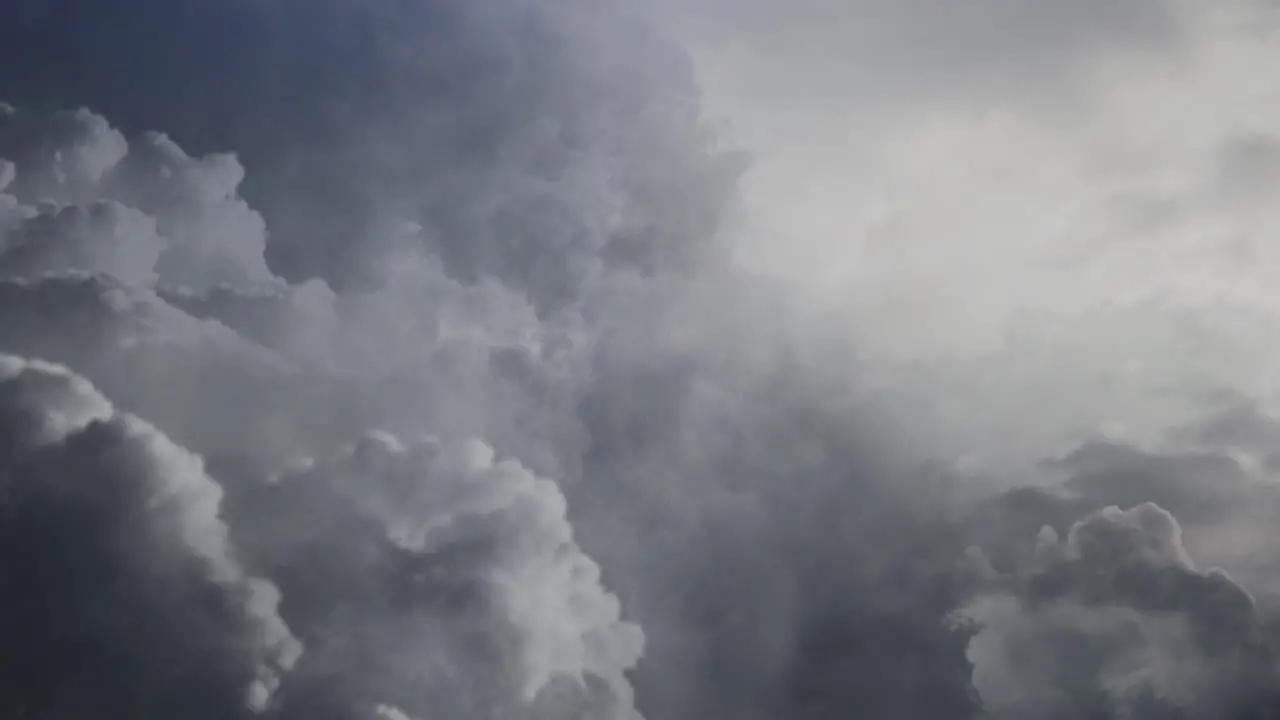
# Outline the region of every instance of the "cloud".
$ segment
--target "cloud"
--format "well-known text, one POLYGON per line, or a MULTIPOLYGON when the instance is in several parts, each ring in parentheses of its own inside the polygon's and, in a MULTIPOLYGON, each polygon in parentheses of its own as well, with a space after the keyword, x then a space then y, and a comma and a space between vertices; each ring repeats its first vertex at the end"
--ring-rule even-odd
MULTIPOLYGON (((1275 214, 1266 203, 1268 118, 1275 115, 1274 96, 1244 80, 1250 68, 1275 64, 1270 11, 1249 0, 1205 6, 1184 2, 1084 3, 850 3, 685 3, 687 13, 704 13, 706 22, 687 31, 710 109, 754 155, 743 185, 744 239, 737 252, 744 265, 789 284, 845 316, 863 354, 916 359, 1003 351, 1010 324, 1026 311, 1102 315, 1145 303, 1194 311, 1231 305, 1275 313, 1267 279, 1275 273, 1267 238, 1274 234, 1275 214), (1255 155, 1258 168, 1246 168, 1243 155, 1255 155)), ((1099 351, 1089 336, 1075 343, 1099 351)))
MULTIPOLYGON (((387 271, 380 289, 338 296, 321 280, 290 286, 268 273, 263 256, 266 238, 263 222, 236 194, 243 170, 231 156, 190 157, 161 135, 146 135, 130 144, 102 118, 87 112, 43 114, 10 111, 1 137, 14 160, 0 211, 0 271, 8 272, 4 346, 11 351, 66 362, 91 377, 123 405, 159 423, 178 438, 204 452, 310 453, 326 442, 344 442, 370 422, 389 427, 484 435, 517 446, 546 472, 559 470, 544 441, 525 441, 528 410, 518 412, 511 404, 526 392, 514 381, 489 389, 502 366, 519 367, 521 357, 538 351, 546 334, 523 296, 490 279, 469 286, 447 276, 439 261, 401 254, 387 271), (476 393, 493 393, 493 402, 476 404, 476 393)), ((537 362, 525 362, 529 382, 537 382, 537 362)), ((572 428, 548 431, 571 443, 572 428)))
POLYGON ((102 272, 114 276, 131 285, 145 285, 155 280, 152 270, 164 247, 164 241, 157 235, 150 217, 122 205, 104 202, 85 207, 75 206, 48 210, 19 223, 7 235, 6 247, 0 257, 0 274, 13 278, 32 277, 69 268, 102 272))
POLYGON ((681 20, 694 45, 701 50, 713 90, 753 88, 801 103, 831 101, 852 106, 873 104, 884 99, 913 103, 944 97, 950 101, 971 101, 976 96, 1015 94, 1040 95, 1046 91, 1034 85, 1047 83, 1060 93, 1099 56, 1135 50, 1156 53, 1177 52, 1185 32, 1178 2, 1129 0, 1064 4, 1046 0, 1018 3, 993 0, 948 7, 924 0, 901 2, 866 0, 838 4, 808 0, 783 6, 762 2, 734 3, 707 0, 668 7, 666 11, 681 20))
POLYGON ((13 716, 56 717, 90 713, 110 716, 134 713, 239 718, 267 707, 282 675, 296 660, 302 648, 276 613, 279 594, 269 582, 246 574, 232 553, 220 514, 221 488, 204 473, 201 461, 137 418, 117 412, 87 381, 57 366, 0 356, 0 440, 5 458, 2 471, 5 496, 5 626, 7 681, 0 702, 13 716))
MULTIPOLYGON (((446 260, 400 249, 369 288, 255 278, 248 270, 213 284, 189 281, 205 264, 202 255, 165 255, 178 241, 157 230, 165 242, 160 261, 131 263, 154 276, 63 260, 0 285, 10 309, 0 324, 0 348, 66 361, 121 402, 211 458, 212 474, 229 489, 231 541, 252 569, 281 588, 281 614, 309 649, 278 691, 280 715, 363 719, 392 707, 418 717, 447 706, 464 715, 474 702, 516 717, 626 717, 630 713, 676 718, 723 714, 805 717, 855 708, 966 718, 976 712, 964 652, 967 636, 946 624, 959 596, 946 585, 951 545, 937 509, 916 512, 914 470, 881 464, 878 432, 839 371, 840 344, 800 309, 721 268, 696 278, 607 273, 578 304, 548 314, 500 273, 471 281, 453 276, 446 260), (485 445, 524 464, 483 461, 465 473, 430 459, 438 452, 456 460, 485 445), (375 435, 335 458, 333 448, 378 426, 410 438, 431 434, 439 441, 406 444, 375 435), (887 637, 921 649, 917 655, 872 651, 887 637), (310 470, 280 472, 300 456, 318 457, 310 470), (644 624, 645 658, 639 658, 639 631, 622 616, 644 624), (536 478, 552 473, 564 479, 558 487, 536 478)), ((187 157, 170 177, 211 175, 207 182, 174 183, 174 201, 147 205, 146 174, 126 170, 135 152, 162 177, 177 149, 154 162, 135 140, 75 190, 51 180, 50 191, 67 208, 89 207, 103 195, 156 226, 227 228, 218 216, 243 217, 230 164, 187 157)), ((13 207, 37 207, 21 178, 54 177, 59 155, 16 152, 13 207)), ((95 137, 116 137, 93 114, 53 115, 52 122, 95 137)), ((388 231, 419 233, 412 223, 388 231)))
POLYGON ((270 283, 272 278, 265 265, 266 230, 262 218, 235 195, 245 172, 233 155, 215 155, 193 160, 165 136, 149 133, 130 143, 102 117, 85 110, 47 114, 22 112, 8 105, 0 113, 0 156, 9 161, 8 181, 1 190, 10 197, 3 207, 7 241, 2 245, 9 274, 21 276, 52 270, 102 271, 133 285, 152 284, 155 280, 202 289, 219 283, 252 284, 270 283))
MULTIPOLYGON (((1274 308, 1265 297, 1268 159, 1265 125, 1219 117, 1264 118, 1269 104, 1245 84, 1220 83, 1257 58, 1227 21, 1175 3, 982 3, 945 13, 926 3, 734 8, 756 38, 791 53, 763 70, 785 74, 787 94, 750 71, 761 158, 745 197, 737 197, 741 161, 707 125, 689 57, 625 3, 131 2, 15 3, 0 23, 0 81, 25 108, 0 117, 0 350, 65 362, 113 402, 209 460, 208 475, 226 490, 225 539, 248 571, 279 588, 278 614, 307 649, 280 678, 268 715, 343 720, 414 717, 742 718, 1061 716, 1223 712, 1269 694, 1271 562, 1241 551, 1265 537, 1271 436, 1263 400, 1272 387, 1274 308), (1229 389, 1247 401, 1228 411, 1204 403, 1229 389)), ((121 651, 155 663, 152 650, 123 639, 121 651)))
MULTIPOLYGON (((520 294, 491 279, 465 284, 446 275, 438 260, 402 253, 374 288, 336 294, 321 280, 291 286, 264 271, 264 226, 236 195, 242 172, 231 157, 192 158, 157 134, 128 143, 100 117, 87 112, 29 115, 11 110, 5 136, 5 238, 0 256, 13 269, 0 288, 7 299, 0 348, 61 360, 82 369, 123 402, 213 455, 219 479, 232 479, 231 526, 219 535, 283 593, 254 598, 279 610, 309 647, 287 678, 269 677, 272 716, 356 718, 436 713, 446 706, 462 716, 484 706, 507 717, 637 718, 626 674, 640 658, 643 634, 621 619, 621 604, 600 585, 600 568, 575 545, 560 488, 512 461, 496 461, 485 443, 460 439, 467 429, 489 430, 549 466, 563 459, 555 445, 524 426, 533 412, 573 413, 541 347, 550 333, 520 294), (370 435, 333 459, 332 446, 381 422, 413 431, 429 426, 450 437, 403 446, 387 435, 370 435), (98 212, 128 218, 146 233, 117 231, 118 222, 71 222, 98 212), (328 457, 273 484, 266 476, 298 464, 298 453, 328 457), (333 533, 315 538, 308 528, 328 513, 333 533), (531 392, 541 392, 541 405, 519 408, 531 392), (149 254, 130 251, 145 241, 149 254)), ((164 654, 120 636, 102 638, 147 663, 163 663, 164 654)), ((79 471, 90 475, 100 458, 89 456, 79 471)), ((34 423, 21 417, 13 432, 34 423)))
POLYGON ((624 4, 505 2, 483 8, 460 2, 415 2, 386 7, 331 0, 320 3, 235 1, 179 8, 160 2, 66 3, 56 11, 28 2, 7 10, 4 83, 11 102, 48 111, 75 102, 105 113, 132 134, 159 127, 196 152, 235 151, 250 171, 243 193, 273 228, 268 258, 279 274, 299 281, 318 275, 337 285, 372 283, 396 242, 375 231, 389 216, 417 222, 427 230, 417 244, 441 257, 452 275, 467 282, 493 276, 528 294, 539 308, 555 308, 579 299, 601 267, 648 273, 701 265, 700 257, 719 254, 714 235, 738 161, 720 157, 699 125, 697 90, 679 52, 635 19, 624 4))
POLYGON ((0 386, 0 428, 8 502, 4 532, 23 557, 10 557, 8 634, 15 677, 0 703, 37 718, 79 711, 200 713, 230 718, 268 709, 274 717, 365 718, 403 712, 488 712, 527 718, 636 718, 627 673, 641 656, 643 633, 620 619, 619 601, 600 586, 600 568, 577 547, 559 488, 476 441, 448 444, 429 438, 407 446, 386 435, 369 435, 336 456, 270 481, 253 473, 238 475, 215 463, 214 472, 232 481, 224 515, 222 486, 210 478, 200 460, 133 416, 121 414, 85 380, 57 366, 4 356, 0 386))
POLYGON ((1198 415, 1149 444, 1115 439, 1089 441, 1049 467, 1066 479, 1047 487, 1015 489, 980 505, 968 533, 978 547, 970 575, 978 589, 966 612, 980 627, 969 648, 975 682, 987 709, 1000 716, 1072 717, 1091 712, 1103 717, 1212 717, 1266 715, 1274 711, 1278 697, 1276 558, 1269 548, 1276 502, 1275 470, 1269 461, 1276 443, 1273 413, 1250 396, 1223 391, 1201 397, 1198 415))
POLYGON ((0 282, 0 300, 7 309, 0 321, 1 348, 8 352, 47 359, 75 367, 125 408, 165 427, 168 434, 202 453, 239 452, 256 455, 294 452, 322 431, 323 421, 303 422, 296 420, 321 400, 316 392, 306 390, 303 377, 280 355, 248 341, 216 323, 200 321, 168 305, 150 290, 126 287, 111 278, 73 273, 38 278, 0 282), (210 385, 220 389, 210 394, 210 385))
POLYGON ((266 484, 243 484, 229 516, 249 563, 280 582, 285 600, 282 611, 308 645, 308 653, 282 692, 298 704, 291 712, 331 714, 385 702, 413 715, 481 713, 515 717, 569 717, 593 707, 591 718, 636 718, 626 675, 641 655, 643 636, 638 627, 621 621, 619 601, 600 586, 600 568, 578 548, 567 519, 565 500, 555 482, 537 477, 514 461, 495 459, 492 449, 477 441, 442 442, 430 437, 405 445, 387 435, 372 434, 335 456, 266 484))
POLYGON ((1151 502, 1125 510, 1110 505, 1074 523, 1063 542, 1051 529, 1044 530, 1037 548, 1038 568, 1014 581, 1014 589, 982 598, 968 611, 981 627, 970 647, 976 683, 986 708, 997 717, 1179 717, 1208 718, 1269 711, 1277 701, 1277 659, 1274 632, 1249 593, 1221 572, 1197 570, 1181 543, 1182 529, 1171 514, 1151 502))

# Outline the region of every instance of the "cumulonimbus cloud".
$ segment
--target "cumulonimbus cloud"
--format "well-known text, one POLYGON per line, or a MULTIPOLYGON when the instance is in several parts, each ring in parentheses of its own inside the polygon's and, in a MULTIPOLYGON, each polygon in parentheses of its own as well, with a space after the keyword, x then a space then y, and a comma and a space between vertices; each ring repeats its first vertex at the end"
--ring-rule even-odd
POLYGON ((102 704, 112 713, 268 712, 274 716, 351 718, 440 712, 510 717, 636 717, 627 674, 642 653, 643 634, 621 620, 618 600, 602 589, 599 567, 576 546, 560 488, 473 439, 425 440, 408 445, 376 432, 336 454, 327 445, 377 418, 397 420, 393 405, 375 389, 416 359, 432 363, 432 343, 476 352, 519 341, 524 314, 498 290, 472 292, 431 269, 382 293, 340 299, 325 287, 291 287, 265 272, 262 256, 241 263, 234 250, 265 241, 261 221, 234 196, 239 171, 233 160, 189 158, 159 135, 128 144, 98 117, 85 112, 54 115, 44 135, 32 118, 8 108, 1 138, 15 152, 7 167, 0 263, 8 269, 3 347, 79 367, 140 412, 159 419, 199 449, 219 455, 213 480, 200 458, 111 404, 79 374, 41 361, 5 359, 7 479, 17 500, 9 524, 17 547, 51 546, 50 556, 24 563, 46 618, 18 618, 28 629, 13 646, 16 659, 71 626, 73 635, 27 672, 30 690, 10 689, 13 707, 41 718, 102 704), (413 326, 417 346, 394 334, 394 320, 411 299, 444 301, 432 321, 413 326), (81 536, 83 559, 67 554, 78 522, 107 534, 81 536), (79 584, 115 576, 127 584, 102 596, 79 584), (123 652, 129 661, 99 682, 101 658, 123 652), (219 299, 258 303, 272 315, 246 316, 219 299), (318 447, 331 455, 296 472, 301 456, 318 447), (339 419, 317 425, 305 418, 310 405, 339 419), (166 662, 183 665, 173 682, 160 669, 166 662), (238 481, 224 509, 222 480, 238 481), (146 639, 175 634, 173 650, 146 639), (58 701, 60 684, 84 687, 58 701), (225 270, 215 282, 200 267, 225 270), (155 515, 155 529, 138 517, 155 515))
MULTIPOLYGON (((0 351, 60 363, 15 359, 0 442, 16 448, 5 479, 19 494, 5 531, 53 554, 20 569, 47 602, 35 608, 15 586, 16 630, 11 659, 38 658, 0 702, 42 720, 92 707, 109 717, 261 713, 286 720, 497 718, 817 720, 830 717, 911 718, 1134 716, 1212 718, 1273 702, 1270 568, 1240 547, 1264 536, 1276 442, 1264 407, 1241 403, 1204 424, 1166 431, 1200 413, 1225 376, 1252 400, 1270 368, 1256 320, 1201 354, 1182 353, 1187 335, 1221 322, 1136 306, 1128 313, 1030 314, 1007 354, 900 365, 873 377, 840 327, 734 262, 728 239, 741 163, 707 127, 686 57, 625 3, 400 3, 400 10, 343 1, 165 3, 66 0, 16 3, 0 21, 0 79, 21 106, 0 114, 0 351), (1079 432, 1113 416, 1142 432, 1085 442, 1079 432), (90 601, 96 589, 114 602, 105 616, 90 601), (75 646, 50 643, 71 626, 75 646)), ((1119 4, 1120 25, 1097 35, 1081 9, 1029 16, 998 7, 997 22, 1051 34, 1045 62, 1060 68, 1093 44, 1174 40, 1163 8, 1119 4)), ((932 15, 926 28, 973 56, 961 71, 978 82, 1010 45, 986 47, 987 24, 950 36, 932 15)), ((1219 157, 1219 191, 1270 172, 1257 142, 1219 157)), ((876 11, 906 24, 918 4, 876 11)))
POLYGON ((278 613, 279 592, 270 582, 246 573, 237 559, 220 515, 221 487, 206 474, 199 458, 177 446, 144 421, 118 411, 84 379, 58 366, 3 355, 0 359, 0 443, 4 453, 5 619, 7 681, 0 704, 16 716, 53 717, 93 714, 104 715, 194 713, 207 717, 241 717, 268 708, 282 675, 294 665, 302 649, 278 613))

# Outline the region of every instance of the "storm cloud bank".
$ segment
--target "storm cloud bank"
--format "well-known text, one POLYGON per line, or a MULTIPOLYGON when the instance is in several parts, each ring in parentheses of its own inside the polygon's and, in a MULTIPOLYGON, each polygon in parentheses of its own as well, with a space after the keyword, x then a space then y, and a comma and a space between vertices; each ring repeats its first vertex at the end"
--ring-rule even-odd
MULTIPOLYGON (((1004 348, 960 360, 944 356, 891 365, 862 358, 869 335, 846 314, 824 315, 786 276, 762 277, 740 263, 742 160, 705 119, 692 61, 647 15, 620 2, 129 2, 17 2, 0 14, 0 132, 0 469, 9 552, 7 683, 0 707, 27 718, 174 716, 334 719, 818 720, 828 718, 1267 718, 1277 706, 1274 562, 1263 552, 1280 436, 1263 396, 1271 345, 1257 338, 1268 317, 1219 307, 1223 316, 1136 304, 1074 315, 1028 312, 1004 348), (1218 340, 1207 353, 1180 353, 1201 329, 1218 340)), ((937 88, 949 57, 987 93, 1027 81, 998 71, 1014 29, 1045 39, 1024 71, 1078 80, 1082 53, 1176 52, 1185 39, 1172 6, 1117 3, 1107 32, 1095 35, 1094 7, 1020 12, 985 2, 996 24, 911 24, 920 2, 870 13, 937 51, 898 68, 898 79, 937 88)), ((1265 154, 1246 149, 1221 156, 1232 177, 1266 178, 1265 154)))
POLYGON ((858 403, 821 355, 787 338, 810 333, 759 323, 711 301, 755 308, 746 285, 724 273, 643 277, 622 270, 572 311, 542 317, 526 296, 493 279, 468 284, 431 255, 404 254, 373 289, 335 291, 322 279, 292 284, 263 270, 262 258, 240 250, 264 245, 263 224, 234 193, 240 165, 231 157, 190 158, 160 135, 130 142, 88 111, 41 117, 10 108, 4 138, 23 136, 7 179, 5 259, 37 257, 44 263, 12 264, 4 324, 5 349, 63 362, 209 459, 210 473, 229 498, 221 514, 238 557, 280 589, 280 616, 304 647, 268 709, 283 716, 362 717, 384 706, 421 717, 441 708, 458 717, 629 717, 635 711, 631 674, 648 713, 667 718, 731 712, 767 717, 866 704, 890 712, 970 703, 964 636, 945 625, 954 598, 934 575, 948 565, 942 535, 905 540, 899 523, 918 526, 939 509, 907 501, 911 486, 891 487, 887 478, 911 479, 875 446, 888 430, 859 419, 858 403), (935 652, 938 671, 887 692, 875 678, 849 687, 843 670, 881 668, 882 677, 905 677, 912 657, 885 662, 873 645, 885 629, 935 652), (880 592, 883 576, 901 573, 892 558, 912 554, 923 564, 893 593, 880 592), (882 533, 891 557, 861 559, 863 538, 882 533), (226 243, 212 230, 186 235, 193 217, 242 233, 226 243), (494 450, 560 476, 559 486, 494 450), (604 568, 580 551, 571 519, 604 568), (219 279, 201 282, 200 267, 219 267, 219 279), (140 209, 162 187, 168 202, 140 209), (607 580, 627 602, 626 611, 601 583, 607 580))
MULTIPOLYGON (((201 452, 223 457, 213 479, 198 458, 130 416, 114 421, 113 408, 85 379, 59 367, 14 359, 4 427, 15 499, 11 524, 16 547, 28 548, 33 591, 49 597, 31 607, 49 616, 18 619, 33 644, 14 643, 15 664, 42 643, 39 627, 68 638, 39 652, 48 660, 25 670, 33 681, 10 689, 15 706, 48 718, 101 704, 112 714, 269 712, 284 717, 373 717, 378 711, 486 717, 632 717, 631 687, 623 674, 641 654, 642 633, 619 619, 619 602, 601 588, 599 568, 576 548, 560 488, 474 440, 400 442, 388 435, 370 434, 345 451, 334 440, 365 418, 344 403, 364 396, 388 376, 335 347, 324 362, 306 360, 325 348, 289 341, 282 330, 313 323, 320 338, 394 315, 374 305, 341 318, 332 292, 291 288, 264 269, 264 223, 234 195, 242 171, 232 157, 189 158, 166 139, 152 134, 133 144, 89 112, 59 114, 33 128, 33 116, 6 108, 4 146, 19 148, 7 166, 2 263, 7 267, 5 349, 59 360, 86 373, 131 407, 164 423, 201 452), (164 298, 161 288, 191 303, 219 293, 280 306, 275 348, 214 319, 190 314, 164 298), (123 584, 122 599, 105 603, 77 584, 77 572, 123 584), (99 664, 120 651, 138 655, 136 662, 98 681, 99 664), (206 590, 183 564, 184 551, 210 566, 206 590), (143 639, 193 635, 190 648, 170 650, 143 639), (58 688, 90 681, 99 682, 57 706, 58 688), (243 596, 243 621, 219 608, 243 596), (140 517, 165 517, 153 532, 140 517), (244 575, 244 562, 272 580, 244 575), (210 594, 226 584, 228 600, 210 594), (250 610, 264 614, 255 631, 250 610), (83 531, 101 526, 104 539, 83 531)), ((460 328, 481 333, 463 346, 501 335, 500 324, 477 320, 460 328)), ((454 288, 458 313, 467 311, 468 291, 439 277, 436 293, 454 288)), ((510 304, 499 303, 488 311, 501 318, 510 304)))

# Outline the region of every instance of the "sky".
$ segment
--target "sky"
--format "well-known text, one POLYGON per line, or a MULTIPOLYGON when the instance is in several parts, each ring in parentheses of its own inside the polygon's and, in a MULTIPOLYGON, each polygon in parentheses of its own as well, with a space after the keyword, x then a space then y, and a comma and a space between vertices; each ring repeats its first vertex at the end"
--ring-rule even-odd
POLYGON ((0 715, 42 720, 137 718, 371 720, 1259 719, 1280 717, 1280 556, 1269 550, 1280 493, 1276 255, 1268 237, 1280 218, 1268 199, 1280 186, 1279 96, 1267 79, 1280 58, 1276 9, 1269 0, 1032 0, 660 1, 641 7, 619 0, 14 0, 0 9, 0 489, 0 633, 0 715))

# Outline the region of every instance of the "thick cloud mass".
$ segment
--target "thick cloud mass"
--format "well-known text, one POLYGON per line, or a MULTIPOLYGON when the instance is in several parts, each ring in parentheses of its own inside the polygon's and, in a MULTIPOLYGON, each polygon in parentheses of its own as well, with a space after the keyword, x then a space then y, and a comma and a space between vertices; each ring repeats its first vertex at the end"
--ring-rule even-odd
MULTIPOLYGON (((858 418, 857 400, 825 364, 838 351, 808 347, 812 320, 721 268, 689 277, 679 267, 649 276, 624 268, 603 269, 583 297, 552 312, 503 274, 468 279, 450 260, 403 245, 377 267, 377 283, 336 288, 321 278, 293 284, 271 275, 252 251, 268 242, 263 223, 235 196, 239 168, 231 158, 190 158, 159 135, 127 140, 96 114, 11 111, 4 129, 9 161, 2 263, 13 257, 0 348, 66 363, 188 446, 212 457, 212 475, 228 489, 230 541, 249 568, 280 587, 280 615, 307 649, 281 681, 270 711, 289 718, 429 717, 634 718, 640 711, 660 717, 825 717, 854 708, 965 718, 974 710, 963 634, 947 627, 956 596, 937 574, 948 565, 945 531, 902 542, 901 526, 923 526, 939 509, 908 509, 914 472, 877 458, 875 428, 858 418), (145 234, 119 233, 119 223, 53 223, 61 215, 92 217, 98 206, 135 219, 145 234), (888 660, 873 648, 884 641, 913 643, 920 651, 888 660), (370 428, 439 439, 402 444, 370 428), (767 317, 784 312, 797 322, 789 329, 767 317), (880 536, 891 541, 876 554, 863 547, 880 536), (886 596, 875 590, 890 581, 901 585, 886 596), (32 247, 44 264, 21 262, 32 247), (563 492, 542 474, 562 476, 563 492), (919 568, 898 561, 918 555, 919 568)), ((378 232, 421 238, 422 225, 389 220, 378 232)))
POLYGON ((708 21, 697 67, 714 81, 734 69, 743 27, 784 62, 735 68, 775 100, 755 114, 764 165, 738 197, 742 160, 704 117, 692 61, 653 23, 672 7, 589 1, 16 0, 0 11, 0 106, 0 480, 4 485, 6 682, 0 711, 34 720, 152 717, 306 720, 694 720, 1263 718, 1280 716, 1277 556, 1271 552, 1280 438, 1275 414, 1276 306, 1268 297, 1276 143, 1253 125, 1177 111, 1178 129, 1144 121, 1136 105, 1205 93, 1249 63, 1232 18, 1177 2, 980 2, 939 12, 928 2, 765 5, 698 2, 680 12, 708 21), (854 284, 834 315, 818 302, 834 276, 854 284), (817 162, 778 165, 774 142, 817 162), (845 164, 869 174, 845 183, 845 164))
POLYGON ((247 575, 235 558, 219 511, 222 489, 205 474, 201 461, 137 418, 117 412, 87 381, 57 366, 0 355, 0 480, 4 487, 4 583, 5 684, 0 704, 13 717, 104 717, 171 716, 220 718, 244 717, 267 706, 283 672, 293 665, 301 649, 277 613, 278 591, 269 582, 247 575))
POLYGON ((1153 503, 1142 504, 1125 511, 1111 505, 1073 524, 1064 541, 1047 525, 1036 543, 1037 566, 1012 584, 1015 589, 983 598, 969 611, 982 627, 970 647, 977 685, 987 709, 997 717, 1116 717, 1149 718, 1273 717, 1277 710, 1277 638, 1261 617, 1250 594, 1220 571, 1198 572, 1182 545, 1182 530, 1171 514, 1153 503))
POLYGON ((262 259, 267 235, 262 219, 235 195, 245 172, 233 155, 216 155, 193 160, 165 136, 149 133, 130 143, 103 118, 84 111, 60 112, 51 119, 6 107, 0 108, 0 152, 11 164, 4 191, 20 200, 40 206, 33 209, 8 208, 11 213, 21 213, 24 225, 13 229, 8 248, 10 273, 72 268, 105 271, 133 284, 147 284, 149 273, 159 273, 167 283, 203 288, 218 283, 258 283, 272 280, 262 259))
POLYGON ((577 548, 565 515, 565 501, 557 486, 511 461, 495 461, 492 449, 476 441, 442 443, 430 437, 405 447, 388 435, 369 435, 335 458, 277 479, 272 486, 243 492, 230 516, 252 563, 280 581, 286 596, 283 612, 303 629, 308 651, 284 692, 299 699, 298 717, 339 717, 342 703, 388 701, 414 716, 569 717, 632 718, 630 686, 623 674, 641 655, 643 636, 638 628, 619 621, 619 601, 601 589, 599 568, 577 548))
POLYGON ((970 524, 976 545, 969 565, 978 589, 965 614, 979 624, 970 646, 974 680, 988 710, 1000 717, 1081 717, 1272 718, 1279 710, 1280 667, 1274 556, 1267 548, 1277 499, 1269 458, 1277 441, 1272 414, 1237 396, 1212 399, 1213 412, 1171 434, 1161 445, 1145 447, 1117 440, 1089 442, 1052 466, 1067 479, 1047 488, 1014 490, 982 506, 970 524))
MULTIPOLYGON (((620 619, 620 602, 600 587, 600 568, 577 548, 559 487, 463 435, 501 419, 480 409, 447 422, 495 388, 502 357, 515 374, 544 332, 526 303, 497 283, 463 286, 430 261, 400 265, 382 289, 338 297, 321 281, 291 287, 266 272, 261 254, 265 226, 235 195, 240 169, 231 158, 191 159, 160 135, 130 142, 89 112, 57 114, 43 121, 8 108, 0 139, 8 150, 0 264, 11 270, 0 288, 5 299, 4 349, 58 360, 83 370, 138 412, 162 422, 195 448, 224 457, 215 474, 233 483, 228 529, 220 514, 221 486, 204 474, 200 461, 129 418, 109 422, 113 407, 77 375, 14 359, 13 409, 2 427, 16 491, 64 480, 99 488, 103 496, 81 511, 73 494, 65 510, 50 500, 14 520, 15 546, 68 543, 55 528, 38 536, 46 514, 70 525, 90 521, 112 536, 109 555, 40 560, 51 572, 71 561, 90 575, 144 573, 104 615, 67 599, 91 595, 75 586, 41 588, 49 618, 30 626, 30 643, 42 644, 41 629, 86 623, 85 637, 44 652, 49 660, 21 675, 44 688, 77 683, 114 651, 137 657, 110 686, 88 685, 63 708, 37 689, 12 701, 40 717, 61 717, 100 702, 110 713, 189 714, 182 695, 211 716, 229 717, 233 705, 289 718, 411 716, 636 718, 627 672, 642 654, 643 634, 620 619), (117 535, 162 487, 192 474, 201 481, 190 528, 179 514, 176 537, 215 557, 209 583, 233 584, 242 574, 231 550, 271 582, 242 580, 245 610, 265 613, 260 629, 208 608, 200 587, 169 589, 160 537, 117 535), (171 688, 158 668, 182 660, 166 649, 122 634, 128 617, 156 614, 154 634, 170 633, 169 604, 177 622, 191 614, 194 652, 209 652, 208 666, 191 666, 171 688), (455 438, 402 445, 389 435, 365 433, 374 421, 407 429, 432 427, 455 438), (334 455, 329 447, 359 433, 365 437, 348 450, 295 471, 301 455, 334 455), (265 646, 220 660, 212 648, 239 648, 246 632, 265 646), (52 459, 27 460, 24 453, 47 446, 52 459), (435 308, 427 317, 408 315, 413 307, 435 308)), ((492 401, 509 415, 518 410, 519 395, 492 401)), ((529 439, 549 465, 554 458, 544 442, 529 439)), ((519 445, 514 431, 497 437, 519 445)))
POLYGON ((355 3, 346 0, 195 3, 67 1, 56 5, 23 0, 5 12, 0 83, 11 101, 42 110, 61 109, 68 101, 91 106, 134 133, 159 128, 198 151, 236 151, 251 171, 244 191, 272 224, 273 242, 268 254, 280 273, 293 279, 319 275, 339 285, 376 282, 379 265, 398 244, 378 231, 386 217, 421 223, 426 233, 414 242, 439 255, 454 275, 469 281, 493 276, 528 294, 539 308, 558 307, 581 296, 600 267, 644 272, 696 265, 711 251, 726 189, 738 162, 710 155, 699 123, 696 91, 679 55, 620 3, 504 1, 482 5, 461 2, 355 3), (35 69, 29 47, 56 59, 35 69))

